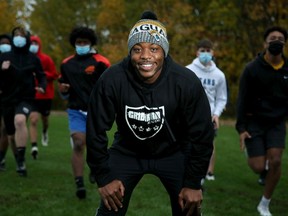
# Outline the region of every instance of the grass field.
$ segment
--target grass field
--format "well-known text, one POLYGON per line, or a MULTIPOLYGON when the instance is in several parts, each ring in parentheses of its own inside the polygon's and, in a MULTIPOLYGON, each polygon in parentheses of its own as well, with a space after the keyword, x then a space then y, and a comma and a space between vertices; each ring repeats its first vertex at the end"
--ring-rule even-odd
MULTIPOLYGON (((19 177, 15 171, 16 165, 10 149, 7 155, 6 161, 7 167, 6 171, 0 173, 0 216, 94 216, 97 207, 99 203, 99 198, 96 186, 89 183, 87 179, 88 171, 88 167, 86 167, 85 182, 87 187, 88 195, 86 200, 79 201, 75 195, 75 187, 70 162, 71 148, 69 142, 69 134, 68 129, 67 116, 54 113, 50 117, 49 143, 48 147, 39 146, 39 156, 38 160, 33 160, 30 154, 30 143, 26 153, 26 162, 28 173, 28 178, 19 177)), ((257 216, 256 206, 262 193, 263 187, 257 184, 257 175, 253 174, 246 164, 245 154, 239 151, 238 136, 233 127, 234 126, 223 124, 219 131, 219 134, 216 140, 216 149, 217 153, 215 173, 216 177, 215 181, 205 182, 205 188, 203 206, 203 216, 257 216)), ((146 175, 142 180, 134 192, 127 215, 128 216, 167 216, 171 215, 169 202, 167 193, 163 188, 158 179, 150 175, 146 175)), ((283 172, 282 177, 273 197, 270 208, 274 216, 284 216, 288 215, 288 156, 286 151, 283 158, 283 172)))

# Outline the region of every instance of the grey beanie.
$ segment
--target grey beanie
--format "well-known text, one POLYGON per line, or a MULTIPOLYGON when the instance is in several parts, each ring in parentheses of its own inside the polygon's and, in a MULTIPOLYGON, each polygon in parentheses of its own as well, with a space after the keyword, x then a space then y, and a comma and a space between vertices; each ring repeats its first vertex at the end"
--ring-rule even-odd
POLYGON ((169 50, 169 43, 167 37, 166 29, 163 24, 158 21, 157 17, 154 13, 150 11, 147 11, 142 14, 141 18, 133 27, 130 32, 128 39, 128 52, 130 53, 131 50, 134 45, 138 43, 144 42, 156 44, 160 46, 161 46, 164 51, 165 55, 165 57, 167 57, 169 50))

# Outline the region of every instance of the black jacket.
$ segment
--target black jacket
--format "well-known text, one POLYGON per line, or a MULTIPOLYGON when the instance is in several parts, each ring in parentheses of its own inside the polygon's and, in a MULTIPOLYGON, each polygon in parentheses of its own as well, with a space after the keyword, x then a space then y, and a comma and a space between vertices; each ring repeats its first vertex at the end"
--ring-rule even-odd
POLYGON ((46 87, 46 78, 39 58, 29 51, 30 39, 27 35, 27 45, 21 48, 18 48, 12 45, 12 52, 2 53, 0 56, 0 88, 2 92, 2 104, 13 104, 18 103, 23 100, 30 100, 34 99, 35 95, 35 77, 38 81, 38 86, 43 88, 44 92, 46 87), (6 70, 1 70, 2 63, 5 61, 11 61, 10 67, 6 70))
POLYGON ((246 131, 246 123, 250 118, 267 123, 276 123, 283 120, 288 115, 288 61, 284 58, 285 63, 279 70, 275 70, 272 66, 265 61, 264 57, 264 53, 260 53, 254 60, 247 64, 241 76, 239 92, 237 104, 237 117, 236 128, 239 133, 246 131))
POLYGON ((60 68, 61 74, 59 81, 61 83, 66 83, 71 85, 68 92, 68 107, 72 109, 87 111, 87 108, 90 94, 94 85, 102 73, 110 66, 110 62, 103 56, 99 54, 93 54, 91 53, 83 56, 75 55, 71 56, 63 60, 60 68))
POLYGON ((138 79, 131 65, 129 56, 121 62, 111 67, 103 73, 92 92, 88 109, 87 130, 87 161, 92 173, 96 173, 96 180, 99 186, 103 186, 115 179, 107 164, 108 158, 107 146, 108 142, 106 132, 110 130, 116 117, 117 128, 112 147, 120 151, 125 154, 133 155, 139 158, 157 158, 169 155, 178 150, 182 150, 186 152, 188 157, 184 185, 191 188, 200 188, 200 181, 205 176, 208 166, 213 148, 213 129, 211 121, 210 108, 205 92, 197 76, 188 69, 177 64, 169 57, 166 58, 161 74, 156 83, 149 85, 142 83, 138 79))

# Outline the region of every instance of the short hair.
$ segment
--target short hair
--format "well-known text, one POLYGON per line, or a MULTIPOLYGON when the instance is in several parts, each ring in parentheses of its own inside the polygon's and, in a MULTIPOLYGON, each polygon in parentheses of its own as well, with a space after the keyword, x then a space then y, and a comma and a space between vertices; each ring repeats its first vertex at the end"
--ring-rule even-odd
POLYGON ((76 27, 71 31, 69 39, 70 43, 73 47, 75 47, 75 43, 77 38, 83 38, 88 39, 91 43, 92 46, 96 44, 97 44, 97 37, 95 33, 91 28, 85 27, 76 27))
POLYGON ((268 27, 265 31, 263 37, 264 41, 267 39, 268 35, 272 32, 277 31, 283 34, 285 39, 285 43, 287 40, 287 30, 279 26, 271 26, 273 27, 268 27))
POLYGON ((197 49, 202 48, 214 49, 213 48, 213 43, 208 39, 203 39, 199 41, 197 45, 197 49))

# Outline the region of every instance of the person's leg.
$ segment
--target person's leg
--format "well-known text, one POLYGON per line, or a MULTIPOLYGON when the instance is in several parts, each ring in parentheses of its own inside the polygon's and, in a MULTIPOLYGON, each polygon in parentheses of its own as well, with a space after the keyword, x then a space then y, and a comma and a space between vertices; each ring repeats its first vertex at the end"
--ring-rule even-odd
POLYGON ((26 116, 23 114, 16 114, 15 117, 14 121, 15 127, 15 142, 17 150, 17 155, 18 165, 17 172, 18 172, 20 176, 26 176, 27 174, 25 163, 25 158, 26 146, 28 138, 28 129, 26 123, 26 116))
POLYGON ((157 175, 163 184, 169 195, 172 211, 172 215, 175 216, 179 216, 183 215, 183 213, 178 202, 178 196, 182 188, 183 183, 184 169, 184 155, 180 152, 178 152, 170 156, 155 160, 155 170, 154 168, 155 175, 157 175))
POLYGON ((86 198, 86 190, 84 186, 84 174, 85 160, 84 155, 86 144, 86 120, 87 116, 82 112, 78 110, 68 109, 69 130, 70 130, 71 137, 72 153, 71 161, 73 174, 76 186, 76 195, 79 199, 83 199, 86 198))
POLYGON ((282 157, 283 149, 275 148, 269 148, 267 152, 267 158, 269 162, 269 166, 268 164, 269 169, 266 178, 266 183, 264 189, 264 194, 263 194, 267 199, 271 199, 273 193, 280 179, 281 175, 281 169, 282 157))
POLYGON ((123 200, 123 207, 119 208, 118 212, 110 211, 106 208, 102 200, 98 209, 97 208, 96 216, 124 216, 128 209, 131 196, 134 189, 139 182, 143 176, 149 165, 149 160, 141 160, 136 158, 132 156, 124 155, 116 150, 111 150, 109 157, 109 166, 111 170, 114 174, 117 179, 121 180, 125 188, 123 200))
POLYGON ((48 146, 49 138, 48 133, 49 121, 49 117, 52 106, 52 100, 50 99, 46 99, 44 100, 39 100, 38 103, 40 103, 39 106, 39 110, 41 114, 42 124, 42 136, 41 141, 43 146, 48 146))
POLYGON ((214 146, 213 150, 210 160, 210 161, 207 174, 206 177, 207 180, 213 180, 211 181, 215 180, 214 172, 215 162, 216 153, 215 150, 215 142, 214 140, 213 145, 214 146))
POLYGON ((30 129, 29 127, 30 137, 31 144, 32 146, 31 153, 34 159, 37 159, 38 154, 37 139, 37 127, 39 116, 38 112, 34 111, 32 111, 29 117, 30 121, 30 129))
POLYGON ((3 118, 1 118, 0 123, 1 123, 0 128, 0 135, 1 133, 0 138, 0 171, 4 171, 5 169, 5 158, 7 150, 9 145, 8 142, 8 138, 5 128, 3 118))
POLYGON ((72 156, 71 160, 73 173, 77 189, 76 192, 76 196, 80 199, 82 199, 86 197, 86 191, 84 185, 84 178, 83 180, 84 172, 85 160, 84 156, 86 141, 86 134, 84 133, 79 133, 79 132, 71 135, 73 142, 73 149, 72 156))

